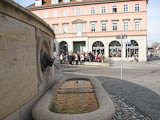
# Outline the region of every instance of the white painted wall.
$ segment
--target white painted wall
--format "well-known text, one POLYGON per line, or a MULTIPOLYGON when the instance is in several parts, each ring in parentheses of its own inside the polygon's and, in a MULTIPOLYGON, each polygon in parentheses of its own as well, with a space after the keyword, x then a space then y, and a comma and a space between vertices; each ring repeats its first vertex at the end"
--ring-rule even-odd
MULTIPOLYGON (((115 40, 120 42, 121 44, 121 40, 117 39, 115 38, 117 37, 95 37, 91 38, 85 37, 78 37, 76 38, 71 38, 57 39, 56 46, 60 47, 59 46, 59 43, 62 41, 64 41, 68 43, 68 50, 69 52, 73 52, 73 42, 76 41, 85 41, 86 43, 86 52, 88 52, 92 51, 92 47, 93 43, 97 41, 101 41, 104 44, 105 50, 104 54, 106 59, 117 60, 121 60, 121 58, 111 58, 107 57, 109 56, 109 46, 110 42, 115 41, 115 40)), ((123 48, 122 52, 123 56, 123 60, 125 61, 128 59, 124 56, 126 55, 125 51, 126 53, 126 45, 124 43, 130 40, 133 40, 137 41, 137 42, 139 46, 139 56, 138 61, 147 61, 146 52, 147 54, 147 43, 146 45, 147 36, 128 36, 128 38, 123 40, 123 48)), ((133 58, 128 58, 129 61, 135 59, 133 58)), ((57 48, 57 55, 59 52, 59 48, 57 48)))

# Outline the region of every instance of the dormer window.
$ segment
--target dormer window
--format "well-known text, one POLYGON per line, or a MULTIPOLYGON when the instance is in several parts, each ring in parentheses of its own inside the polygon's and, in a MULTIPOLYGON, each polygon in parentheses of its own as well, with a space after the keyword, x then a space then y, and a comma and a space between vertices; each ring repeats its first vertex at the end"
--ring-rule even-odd
POLYGON ((36 7, 41 6, 42 6, 42 0, 35 0, 35 5, 36 7))
POLYGON ((69 0, 63 0, 64 3, 69 3, 71 1, 69 0))
POLYGON ((52 0, 52 4, 58 4, 59 0, 52 0))

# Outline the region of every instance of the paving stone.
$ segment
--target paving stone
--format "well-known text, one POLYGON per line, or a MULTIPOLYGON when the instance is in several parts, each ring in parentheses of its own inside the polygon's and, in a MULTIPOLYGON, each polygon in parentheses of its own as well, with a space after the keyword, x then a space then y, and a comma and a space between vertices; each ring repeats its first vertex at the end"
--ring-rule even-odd
POLYGON ((120 97, 121 96, 114 95, 110 95, 110 96, 113 101, 115 105, 116 111, 112 119, 113 120, 152 120, 147 116, 145 116, 141 113, 137 111, 136 112, 135 106, 132 106, 126 103, 125 104, 125 99, 120 97))

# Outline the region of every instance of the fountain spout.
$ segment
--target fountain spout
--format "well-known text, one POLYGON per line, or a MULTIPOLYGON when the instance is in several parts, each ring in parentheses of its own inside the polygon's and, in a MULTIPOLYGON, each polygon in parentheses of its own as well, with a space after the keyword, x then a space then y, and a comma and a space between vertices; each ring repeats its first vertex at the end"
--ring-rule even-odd
POLYGON ((53 58, 43 49, 41 49, 40 58, 40 60, 42 72, 44 72, 49 65, 51 67, 52 66, 54 62, 54 58, 53 58))

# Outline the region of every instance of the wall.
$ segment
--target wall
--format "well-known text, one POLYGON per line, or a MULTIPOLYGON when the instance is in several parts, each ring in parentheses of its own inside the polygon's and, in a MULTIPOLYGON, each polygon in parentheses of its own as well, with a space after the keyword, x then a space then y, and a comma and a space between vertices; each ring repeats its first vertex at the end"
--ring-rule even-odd
POLYGON ((134 0, 136 1, 121 2, 105 3, 99 4, 75 6, 63 7, 46 9, 38 10, 33 10, 32 12, 36 14, 45 21, 52 27, 53 24, 58 24, 58 33, 56 36, 56 38, 60 38, 77 37, 76 34, 73 34, 73 28, 72 21, 79 19, 86 21, 87 21, 86 25, 86 29, 84 34, 82 34, 83 37, 104 36, 115 36, 115 35, 123 33, 129 35, 145 35, 147 34, 146 29, 147 31, 147 23, 146 18, 147 12, 146 14, 147 9, 146 7, 147 5, 145 0, 134 0), (85 15, 75 16, 73 14, 73 10, 78 8, 85 9, 85 15), (136 31, 134 28, 134 19, 141 19, 141 21, 140 30, 136 31), (101 29, 101 20, 108 20, 107 25, 107 32, 102 32, 101 29), (123 20, 125 19, 129 19, 129 30, 127 31, 123 31, 123 20), (112 31, 112 20, 119 20, 118 23, 118 31, 112 31), (90 21, 97 21, 96 24, 96 32, 90 32, 90 21), (69 23, 69 30, 68 34, 63 34, 63 29, 62 24, 65 23, 69 23), (140 5, 140 12, 135 12, 134 9, 134 5, 137 3, 141 4, 140 5), (129 8, 129 11, 126 13, 123 12, 123 6, 124 4, 128 4, 129 8), (117 5, 118 11, 118 13, 112 13, 112 7, 113 5, 117 5), (95 7, 96 9, 96 13, 95 15, 91 15, 90 13, 90 9, 91 7, 95 7), (106 14, 101 14, 101 8, 102 6, 106 6, 106 14), (58 15, 55 19, 53 16, 53 11, 56 10, 58 14, 58 15), (66 10, 67 12, 67 16, 65 17, 62 16, 63 10, 66 10), (43 15, 44 11, 48 13, 48 18, 44 18, 43 15))

